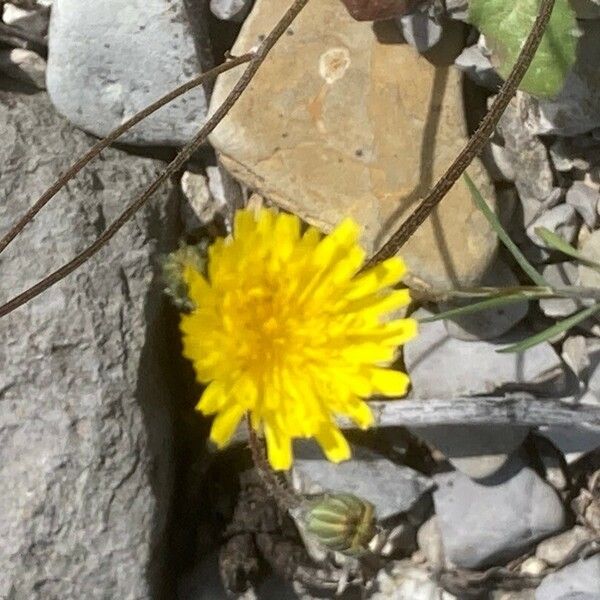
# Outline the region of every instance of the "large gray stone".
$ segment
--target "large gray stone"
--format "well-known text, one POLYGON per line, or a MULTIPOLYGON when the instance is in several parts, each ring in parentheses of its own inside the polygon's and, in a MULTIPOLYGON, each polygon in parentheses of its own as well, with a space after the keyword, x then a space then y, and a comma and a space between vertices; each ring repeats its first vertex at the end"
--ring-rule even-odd
POLYGON ((600 596, 600 554, 588 559, 574 563, 546 577, 536 591, 535 600, 598 600, 600 596))
POLYGON ((514 457, 503 469, 483 482, 476 482, 459 472, 446 473, 435 477, 438 487, 434 494, 434 502, 447 559, 459 567, 475 568, 504 563, 530 548, 538 541, 561 530, 566 522, 564 509, 561 500, 553 489, 543 481, 533 469, 525 465, 518 457, 514 457))
MULTIPOLYGON (((442 321, 421 324, 418 336, 404 346, 404 359, 412 384, 411 396, 415 398, 445 398, 489 394, 499 391, 520 390, 527 389, 540 391, 545 390, 557 395, 564 386, 565 368, 560 358, 549 343, 540 344, 519 354, 496 352, 503 347, 531 335, 531 331, 518 327, 508 336, 497 339, 494 343, 486 341, 465 341, 453 338, 448 334, 442 321)), ((418 318, 430 316, 428 312, 422 309, 414 315, 418 318)))
POLYGON ((473 479, 487 478, 505 465, 511 455, 519 448, 529 433, 529 427, 519 426, 497 425, 463 425, 459 426, 443 425, 424 427, 413 427, 409 428, 412 433, 423 439, 443 453, 453 466, 473 479))
MULTIPOLYGON (((57 109, 76 125, 99 136, 104 135, 150 103, 201 72, 210 62, 202 32, 202 0, 190 4, 194 9, 194 23, 200 31, 193 35, 184 0, 56 0, 53 5, 49 37, 49 56, 47 76, 48 91, 57 109)), ((204 121, 207 107, 206 91, 199 86, 146 119, 123 137, 123 141, 134 144, 183 145, 195 134, 204 121)))
MULTIPOLYGON (((164 188, 100 254, 65 280, 0 321, 0 570, 0 597, 13 600, 152 599, 163 584, 162 551, 170 495, 171 467, 169 398, 164 371, 166 364, 160 290, 151 286, 156 247, 171 235, 177 206, 164 188)), ((135 194, 148 185, 161 166, 157 161, 134 157, 115 149, 108 149, 52 202, 5 252, 0 263, 1 302, 59 266, 93 240, 135 194)), ((1 234, 74 159, 88 149, 93 141, 57 115, 45 93, 29 96, 0 92, 0 174, 0 230, 1 234)))

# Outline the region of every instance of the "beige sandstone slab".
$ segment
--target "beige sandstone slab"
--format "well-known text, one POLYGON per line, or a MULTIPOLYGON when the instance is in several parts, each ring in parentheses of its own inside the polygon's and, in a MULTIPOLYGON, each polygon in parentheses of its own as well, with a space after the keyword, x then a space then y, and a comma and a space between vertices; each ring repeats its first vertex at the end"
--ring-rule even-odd
MULTIPOLYGON (((467 139, 460 74, 449 66, 462 45, 462 30, 454 28, 426 59, 406 44, 392 22, 360 23, 353 20, 339 0, 312 0, 276 46, 245 93, 210 138, 228 169, 242 182, 285 209, 326 230, 348 215, 364 226, 362 241, 369 253, 380 247, 399 223, 403 221, 463 147, 467 139)), ((476 209, 462 180, 456 185, 436 212, 401 251, 413 273, 433 285, 468 285, 478 281, 494 257, 497 241, 482 215, 476 209)), ((238 56, 257 44, 287 8, 291 0, 258 0, 246 21, 232 52, 238 56)), ((210 110, 220 104, 243 70, 238 68, 218 77, 210 110)), ((480 163, 473 164, 469 171, 488 200, 494 203, 492 184, 480 163)))

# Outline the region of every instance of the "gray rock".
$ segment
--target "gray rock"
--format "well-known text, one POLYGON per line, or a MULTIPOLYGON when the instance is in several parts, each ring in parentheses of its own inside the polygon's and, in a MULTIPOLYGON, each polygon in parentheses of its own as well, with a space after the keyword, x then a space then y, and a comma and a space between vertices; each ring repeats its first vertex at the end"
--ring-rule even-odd
POLYGON ((442 26, 426 12, 417 10, 396 20, 401 29, 405 40, 420 52, 424 52, 432 48, 440 41, 443 31, 442 26))
POLYGON ((529 427, 493 425, 461 425, 460 427, 444 425, 427 427, 411 427, 410 431, 442 452, 455 468, 473 479, 480 479, 488 477, 503 467, 515 451, 519 449, 522 443, 529 433, 529 427))
MULTIPOLYGON (((562 349, 562 358, 573 371, 577 377, 581 379, 587 369, 590 365, 590 353, 592 350, 588 348, 587 338, 581 335, 570 335, 564 341, 562 349)), ((600 351, 600 343, 595 351, 600 351)))
POLYGON ((536 591, 535 600, 598 600, 600 596, 600 554, 582 561, 579 561, 545 577, 541 584, 536 591))
POLYGON ((458 600, 457 597, 442 589, 434 580, 432 576, 426 569, 417 567, 408 561, 396 561, 378 573, 376 581, 376 591, 368 597, 372 600, 458 600))
POLYGON ((480 86, 495 91, 499 90, 502 80, 493 66, 489 57, 484 52, 480 45, 477 44, 472 46, 465 48, 455 60, 455 66, 465 73, 470 79, 480 86))
POLYGON ((552 566, 558 565, 566 559, 570 553, 582 543, 593 539, 593 534, 589 529, 578 525, 571 529, 543 541, 536 547, 536 556, 548 564, 552 566))
POLYGON ((579 400, 581 403, 600 405, 600 364, 595 361, 590 367, 590 374, 587 383, 587 387, 586 391, 579 400))
POLYGON ((447 567, 441 534, 437 517, 433 515, 420 527, 417 533, 417 540, 419 549, 423 554, 427 561, 429 566, 435 570, 440 570, 447 567))
POLYGON ((12 49, 0 50, 0 72, 12 78, 33 86, 40 90, 45 89, 46 61, 36 53, 30 50, 18 48, 12 49))
POLYGON ((337 465, 324 459, 322 453, 313 442, 301 440, 295 443, 294 475, 299 481, 300 489, 308 493, 319 493, 325 490, 350 492, 373 503, 376 509, 378 518, 383 519, 408 510, 418 501, 421 496, 433 487, 432 481, 406 466, 396 464, 382 456, 362 447, 353 447, 353 459, 337 465))
POLYGON ((240 185, 220 163, 214 166, 206 166, 206 172, 208 179, 209 190, 215 202, 219 207, 220 212, 227 225, 231 224, 233 220, 233 214, 238 209, 244 207, 245 203, 245 196, 240 185))
MULTIPOLYGON (((0 490, 0 597, 21 600, 93 598, 151 598, 164 583, 163 567, 165 527, 169 512, 172 470, 169 394, 165 369, 169 362, 160 290, 151 285, 158 246, 172 241, 178 208, 166 187, 146 208, 142 209, 114 240, 77 272, 0 321, 0 405, 0 490)), ((157 161, 135 157, 110 147, 56 198, 1 256, 2 302, 58 267, 90 243, 136 193, 145 188, 163 166, 157 161)), ((57 115, 45 94, 23 95, 0 92, 1 168, 0 232, 4 232, 74 159, 89 149, 93 141, 57 115)))
POLYGON ((583 220, 590 229, 595 229, 598 222, 598 207, 600 200, 600 194, 597 190, 582 182, 576 181, 567 192, 566 197, 566 202, 574 207, 583 220))
POLYGON ((524 96, 523 92, 518 92, 516 97, 512 100, 499 122, 498 130, 503 139, 508 159, 513 165, 515 176, 515 184, 522 200, 529 199, 544 200, 553 191, 553 175, 549 157, 546 148, 539 138, 528 128, 525 122, 526 118, 525 105, 523 100, 524 96))
POLYGON ((490 600, 534 600, 534 590, 526 590, 510 592, 503 591, 499 591, 492 592, 490 600))
POLYGON ((600 20, 580 20, 579 26, 583 34, 578 43, 576 63, 567 76, 563 90, 552 100, 537 100, 532 98, 528 101, 527 112, 527 122, 534 133, 544 135, 574 136, 591 131, 600 126, 600 74, 596 66, 600 63, 600 20))
POLYGON ((600 164, 600 145, 597 139, 592 135, 582 135, 569 138, 562 137, 557 139, 550 147, 550 155, 555 168, 559 171, 563 172, 567 172, 574 169, 581 172, 587 172, 593 166, 600 164))
MULTIPOLYGON (((412 382, 412 398, 445 398, 489 394, 502 390, 527 389, 540 391, 544 389, 558 395, 564 387, 564 367, 559 357, 549 343, 538 345, 520 354, 498 353, 497 349, 531 335, 530 331, 519 328, 492 343, 487 341, 469 342, 458 340, 449 336, 442 321, 421 324, 419 336, 404 346, 404 360, 412 382)), ((415 317, 424 317, 432 314, 420 309, 415 317)))
POLYGON ((49 12, 46 7, 34 4, 31 8, 27 8, 19 7, 11 3, 5 3, 3 9, 5 10, 0 9, 2 13, 2 19, 5 24, 16 26, 30 33, 39 37, 44 37, 48 32, 49 12))
MULTIPOLYGON (((514 167, 504 146, 491 139, 489 144, 485 146, 481 156, 488 171, 494 182, 501 183, 514 182, 515 176, 514 167)), ((515 197, 519 197, 515 191, 515 197)), ((502 192, 506 192, 503 188, 502 192)), ((506 190, 511 189, 506 187, 506 190)))
POLYGON ((524 221, 528 226, 532 223, 545 212, 555 207, 564 202, 565 198, 565 193, 563 189, 559 187, 554 187, 550 193, 540 202, 533 199, 536 207, 536 212, 528 211, 526 206, 524 205, 524 221))
POLYGON ((574 242, 580 229, 580 221, 577 212, 574 207, 568 204, 560 204, 544 212, 527 227, 527 235, 535 244, 546 249, 547 247, 546 243, 536 235, 535 229, 539 227, 543 227, 558 235, 565 240, 570 243, 574 242))
POLYGON ((445 0, 446 13, 450 18, 459 20, 464 21, 468 21, 468 10, 469 12, 468 0, 445 0))
MULTIPOLYGON (((600 263, 600 230, 599 230, 592 233, 583 244, 580 250, 583 256, 593 261, 600 263)), ((580 284, 585 287, 600 287, 600 273, 592 267, 581 265, 579 267, 579 276, 580 284)))
POLYGON ((468 568, 478 568, 503 563, 517 556, 541 539, 561 530, 565 523, 565 515, 562 503, 555 491, 542 480, 534 470, 524 464, 519 458, 515 457, 499 472, 482 483, 478 483, 459 472, 448 473, 436 476, 437 489, 434 493, 434 502, 447 558, 456 566, 468 568))
POLYGON ((541 429, 540 433, 552 441, 555 446, 560 449, 568 463, 574 462, 586 454, 600 447, 600 428, 587 427, 583 425, 579 427, 545 427, 541 429))
MULTIPOLYGON (((577 265, 571 262, 563 262, 548 265, 543 268, 542 274, 545 280, 552 286, 556 288, 577 285, 579 277, 579 271, 577 265)), ((575 312, 581 307, 581 303, 574 299, 570 298, 552 298, 550 299, 542 299, 539 303, 540 307, 546 316, 553 318, 558 318, 565 317, 575 312)))
POLYGON ((236 22, 242 22, 252 7, 253 0, 211 0, 210 5, 211 12, 218 18, 222 20, 228 20, 236 22))
MULTIPOLYGON (((529 308, 529 303, 525 301, 460 316, 445 320, 446 329, 452 337, 465 341, 488 340, 494 339, 506 333, 525 317, 529 308)), ((497 261, 482 279, 480 286, 505 287, 511 287, 519 284, 518 280, 510 268, 503 261, 497 261)), ((458 302, 452 305, 442 305, 439 309, 444 310, 457 306, 458 302)), ((473 303, 471 301, 464 304, 473 303)))
MULTIPOLYGON (((74 124, 99 136, 103 136, 155 100, 198 74, 211 62, 201 30, 194 37, 183 0, 130 0, 124 3, 120 0, 55 0, 50 24, 47 87, 55 107, 74 124)), ((206 90, 199 86, 146 119, 122 138, 125 143, 182 146, 191 139, 203 123, 207 108, 206 90)), ((202 29, 201 18, 193 22, 202 29)), ((192 14, 202 14, 199 9, 192 14)))

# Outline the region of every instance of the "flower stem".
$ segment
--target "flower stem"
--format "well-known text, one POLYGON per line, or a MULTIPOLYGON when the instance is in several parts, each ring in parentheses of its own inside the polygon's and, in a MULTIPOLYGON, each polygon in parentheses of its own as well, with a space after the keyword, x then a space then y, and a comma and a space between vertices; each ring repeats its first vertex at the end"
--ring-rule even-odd
POLYGON ((299 508, 303 502, 303 498, 293 490, 287 481, 279 477, 271 468, 265 454, 264 442, 258 436, 252 425, 249 413, 247 419, 249 447, 251 451, 252 459, 258 474, 263 484, 268 492, 275 500, 280 509, 286 512, 293 509, 299 508))

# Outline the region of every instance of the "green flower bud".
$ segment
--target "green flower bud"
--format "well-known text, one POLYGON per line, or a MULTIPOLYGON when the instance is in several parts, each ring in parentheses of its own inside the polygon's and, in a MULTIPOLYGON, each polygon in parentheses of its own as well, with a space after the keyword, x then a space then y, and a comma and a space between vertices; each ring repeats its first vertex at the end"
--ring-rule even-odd
POLYGON ((194 305, 189 296, 187 286, 184 280, 183 275, 185 267, 189 266, 201 273, 205 272, 206 256, 205 247, 181 244, 177 250, 161 258, 161 272, 164 285, 164 291, 168 295, 179 310, 190 311, 194 309, 194 305))
POLYGON ((340 494, 328 494, 323 496, 309 507, 305 515, 305 522, 307 531, 316 537, 321 544, 329 549, 352 555, 358 555, 367 551, 368 544, 376 533, 376 524, 374 508, 372 504, 351 494, 342 493, 340 494))

